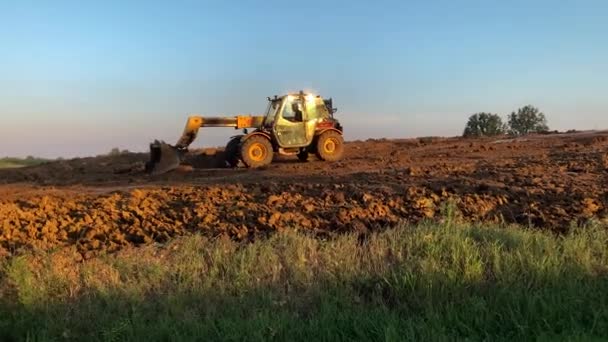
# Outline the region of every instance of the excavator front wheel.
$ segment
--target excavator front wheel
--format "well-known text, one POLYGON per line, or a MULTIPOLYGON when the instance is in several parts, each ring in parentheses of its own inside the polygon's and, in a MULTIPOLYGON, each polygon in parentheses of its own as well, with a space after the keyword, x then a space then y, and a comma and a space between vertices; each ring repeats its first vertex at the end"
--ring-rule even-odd
POLYGON ((258 135, 247 138, 241 145, 241 158, 247 167, 254 168, 262 167, 271 164, 273 157, 273 150, 271 142, 267 138, 258 135))
POLYGON ((318 158, 324 161, 336 161, 341 159, 343 155, 344 151, 344 141, 342 135, 336 131, 331 130, 323 133, 318 137, 316 147, 316 154, 318 158))

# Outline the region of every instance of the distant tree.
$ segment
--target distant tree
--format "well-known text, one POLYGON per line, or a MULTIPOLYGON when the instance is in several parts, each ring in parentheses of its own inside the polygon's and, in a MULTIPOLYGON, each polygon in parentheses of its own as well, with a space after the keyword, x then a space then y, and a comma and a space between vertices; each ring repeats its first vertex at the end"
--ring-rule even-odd
POLYGON ((549 130, 544 113, 540 112, 538 108, 530 105, 527 105, 518 109, 517 112, 512 112, 509 117, 509 133, 513 135, 524 135, 530 133, 534 133, 545 132, 549 130))
POLYGON ((504 134, 506 130, 503 122, 499 115, 491 113, 480 112, 482 113, 477 113, 470 116, 464 130, 463 135, 465 137, 494 136, 504 134))
POLYGON ((121 154, 120 149, 115 147, 114 149, 113 147, 111 151, 110 151, 108 155, 111 156, 117 156, 121 154))

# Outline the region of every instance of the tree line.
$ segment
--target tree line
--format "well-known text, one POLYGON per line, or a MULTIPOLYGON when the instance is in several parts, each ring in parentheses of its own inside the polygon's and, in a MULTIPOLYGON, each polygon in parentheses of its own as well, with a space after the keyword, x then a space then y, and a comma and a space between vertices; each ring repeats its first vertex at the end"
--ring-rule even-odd
POLYGON ((511 113, 508 117, 506 124, 499 115, 494 113, 481 112, 471 115, 468 120, 463 133, 463 137, 469 137, 492 136, 508 134, 517 136, 532 133, 540 133, 549 131, 545 114, 535 107, 531 105, 527 105, 511 113))

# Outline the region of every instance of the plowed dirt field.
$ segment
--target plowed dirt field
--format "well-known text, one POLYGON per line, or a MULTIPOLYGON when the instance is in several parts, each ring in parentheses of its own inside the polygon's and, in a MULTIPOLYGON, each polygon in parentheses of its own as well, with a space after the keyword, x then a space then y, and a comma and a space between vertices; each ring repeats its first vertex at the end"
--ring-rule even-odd
POLYGON ((516 223, 557 231, 565 231, 574 223, 580 223, 592 218, 602 220, 608 218, 608 132, 584 132, 580 133, 542 135, 513 139, 424 138, 403 140, 366 140, 347 143, 345 160, 334 163, 319 162, 313 157, 306 163, 297 162, 297 158, 275 158, 275 163, 263 170, 222 169, 222 151, 211 149, 195 151, 189 155, 190 168, 184 168, 165 175, 150 177, 143 173, 145 154, 128 154, 112 157, 86 158, 55 162, 29 168, 0 170, 0 255, 11 255, 23 249, 48 249, 75 244, 85 257, 101 251, 115 251, 124 246, 165 242, 175 236, 200 232, 209 236, 224 236, 241 240, 251 240, 283 229, 301 229, 319 236, 330 236, 344 232, 367 232, 389 226, 401 221, 414 222, 427 218, 437 218, 446 202, 454 203, 465 220, 516 223))

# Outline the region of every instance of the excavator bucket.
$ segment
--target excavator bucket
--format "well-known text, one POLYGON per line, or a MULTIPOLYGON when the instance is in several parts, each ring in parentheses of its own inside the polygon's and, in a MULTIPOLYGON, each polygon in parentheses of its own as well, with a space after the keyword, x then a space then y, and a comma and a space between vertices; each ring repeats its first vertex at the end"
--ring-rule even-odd
POLYGON ((182 152, 178 148, 157 140, 150 144, 150 160, 146 164, 146 172, 153 175, 162 174, 178 168, 181 162, 181 156, 182 152))

